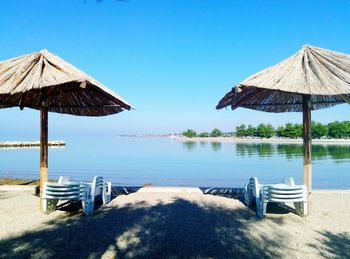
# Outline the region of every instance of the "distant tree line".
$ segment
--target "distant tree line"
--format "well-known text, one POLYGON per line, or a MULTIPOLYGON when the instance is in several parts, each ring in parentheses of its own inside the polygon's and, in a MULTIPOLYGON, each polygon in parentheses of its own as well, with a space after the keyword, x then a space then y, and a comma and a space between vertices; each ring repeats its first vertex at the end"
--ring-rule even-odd
MULTIPOLYGON (((283 126, 275 128, 270 124, 261 123, 256 127, 249 125, 242 124, 237 126, 234 133, 223 133, 220 129, 216 128, 209 132, 204 132, 198 133, 192 129, 188 129, 181 134, 189 138, 198 137, 215 137, 226 136, 249 137, 270 138, 274 136, 278 137, 287 138, 303 138, 303 125, 295 123, 287 123, 283 126)), ((325 138, 350 138, 350 121, 343 121, 341 122, 337 121, 326 124, 321 124, 323 123, 313 121, 311 125, 311 132, 312 138, 316 139, 325 138)))
POLYGON ((188 138, 199 137, 219 137, 223 135, 222 131, 220 129, 216 128, 212 130, 211 133, 207 132, 204 132, 198 133, 195 131, 191 129, 189 129, 183 132, 182 135, 188 137, 188 138))
MULTIPOLYGON (((301 124, 286 123, 284 126, 280 126, 276 129, 270 124, 266 124, 262 123, 255 127, 251 125, 246 126, 245 124, 240 125, 236 127, 235 135, 238 137, 253 137, 270 138, 274 136, 286 138, 303 138, 303 125, 301 124)), ((345 121, 341 122, 337 121, 326 124, 321 124, 323 123, 313 121, 311 125, 311 132, 312 138, 316 139, 325 138, 350 138, 350 121, 345 121)))

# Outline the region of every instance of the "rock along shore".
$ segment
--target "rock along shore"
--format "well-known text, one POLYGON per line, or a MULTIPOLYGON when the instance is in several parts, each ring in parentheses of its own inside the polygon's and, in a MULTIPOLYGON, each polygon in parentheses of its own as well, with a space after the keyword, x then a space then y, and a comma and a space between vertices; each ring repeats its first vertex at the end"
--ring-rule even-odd
MULTIPOLYGON (((0 142, 0 148, 15 147, 38 147, 40 146, 40 142, 38 141, 7 141, 3 142, 0 142)), ((63 141, 49 141, 48 144, 50 146, 64 146, 67 144, 63 141)))

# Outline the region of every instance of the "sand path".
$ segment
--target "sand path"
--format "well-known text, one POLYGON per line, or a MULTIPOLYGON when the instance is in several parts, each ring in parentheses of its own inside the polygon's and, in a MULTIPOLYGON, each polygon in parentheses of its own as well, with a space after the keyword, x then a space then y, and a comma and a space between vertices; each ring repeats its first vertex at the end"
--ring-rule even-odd
POLYGON ((47 216, 38 211, 38 198, 27 191, 0 192, 0 257, 34 257, 47 258, 51 257, 102 258, 350 258, 350 191, 315 191, 312 198, 312 215, 304 219, 274 206, 269 207, 265 220, 259 220, 252 209, 247 209, 238 199, 202 194, 199 190, 161 191, 150 188, 143 188, 139 192, 118 196, 106 207, 100 207, 92 216, 86 217, 80 211, 76 212, 57 211, 47 216))

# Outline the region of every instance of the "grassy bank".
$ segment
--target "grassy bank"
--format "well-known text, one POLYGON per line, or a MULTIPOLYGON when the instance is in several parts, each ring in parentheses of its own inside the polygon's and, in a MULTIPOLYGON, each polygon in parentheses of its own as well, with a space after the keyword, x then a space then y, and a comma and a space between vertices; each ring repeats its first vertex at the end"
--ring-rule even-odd
POLYGON ((9 178, 0 178, 0 185, 39 185, 40 183, 40 181, 36 179, 27 179, 9 178))

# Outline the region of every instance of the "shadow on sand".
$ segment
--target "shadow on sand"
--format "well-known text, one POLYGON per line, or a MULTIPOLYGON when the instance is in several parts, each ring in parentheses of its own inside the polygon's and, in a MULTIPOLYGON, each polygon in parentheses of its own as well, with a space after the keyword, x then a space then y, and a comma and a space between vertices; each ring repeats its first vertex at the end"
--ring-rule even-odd
MULTIPOLYGON (((101 207, 92 215, 88 217, 82 215, 79 202, 61 209, 67 211, 63 218, 57 218, 47 223, 40 229, 17 236, 0 240, 0 258, 102 258, 160 258, 282 258, 290 248, 287 244, 291 242, 288 232, 279 232, 277 225, 286 224, 284 220, 264 219, 264 226, 271 230, 268 235, 255 229, 260 220, 256 217, 255 212, 244 207, 228 208, 211 204, 201 205, 182 198, 175 198, 169 203, 159 202, 151 206, 147 202, 127 203, 118 207, 101 207)), ((321 238, 309 246, 318 250, 321 257, 347 258, 350 247, 350 237, 347 233, 335 234, 328 232, 320 232, 321 238)), ((240 199, 240 190, 219 188, 210 190, 208 195, 218 195, 228 198, 240 199)), ((138 188, 113 190, 115 195, 133 192, 138 188)))
MULTIPOLYGON (((28 232, 20 236, 8 238, 0 241, 0 258, 28 257, 43 258, 53 257, 60 258, 99 258, 104 255, 110 258, 200 258, 281 258, 280 252, 284 243, 288 241, 288 237, 277 232, 268 236, 252 236, 248 228, 258 220, 253 212, 244 208, 230 209, 208 205, 204 207, 181 198, 177 198, 171 203, 165 203, 160 202, 151 207, 143 202, 135 204, 127 204, 122 207, 100 208, 92 216, 86 217, 79 214, 64 218, 56 219, 34 232, 28 232)), ((270 221, 265 224, 276 224, 270 221)))
MULTIPOLYGON (((243 205, 245 205, 244 198, 244 188, 234 188, 226 187, 228 188, 219 187, 215 187, 213 188, 200 188, 203 193, 204 194, 208 195, 212 195, 239 200, 243 205)), ((279 205, 281 204, 275 203, 268 203, 267 206, 267 213, 280 214, 296 213, 294 209, 284 206, 279 205)), ((256 205, 255 200, 253 200, 251 205, 249 208, 252 212, 256 213, 256 205)), ((270 219, 272 220, 279 224, 283 224, 283 220, 281 219, 270 219)))
POLYGON ((350 258, 350 233, 348 232, 339 233, 335 234, 331 232, 327 231, 321 231, 323 232, 318 232, 321 236, 322 238, 316 243, 319 245, 311 244, 310 245, 310 246, 317 249, 320 255, 321 256, 325 258, 350 258))

